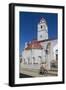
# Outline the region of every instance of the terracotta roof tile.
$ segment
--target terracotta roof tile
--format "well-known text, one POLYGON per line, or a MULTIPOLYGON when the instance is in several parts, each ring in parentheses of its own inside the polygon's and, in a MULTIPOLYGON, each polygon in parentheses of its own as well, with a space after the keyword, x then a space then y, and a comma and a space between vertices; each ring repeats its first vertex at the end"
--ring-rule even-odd
POLYGON ((28 45, 25 49, 27 50, 30 49, 42 49, 42 47, 40 43, 36 40, 34 40, 29 44, 28 45))

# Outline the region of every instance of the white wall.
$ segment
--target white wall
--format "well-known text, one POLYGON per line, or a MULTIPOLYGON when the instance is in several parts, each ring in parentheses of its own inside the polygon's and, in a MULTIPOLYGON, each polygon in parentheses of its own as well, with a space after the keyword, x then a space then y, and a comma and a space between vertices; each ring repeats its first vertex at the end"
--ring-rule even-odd
POLYGON ((44 29, 43 31, 40 31, 36 34, 38 35, 37 38, 38 36, 38 41, 44 40, 48 39, 48 34, 44 29), (42 38, 41 36, 42 34, 42 38))
POLYGON ((24 50, 22 54, 22 57, 27 60, 26 61, 28 64, 28 59, 29 57, 32 63, 33 63, 33 59, 31 58, 35 57, 35 62, 38 63, 39 63, 38 58, 38 56, 42 56, 42 50, 40 49, 31 49, 27 50, 24 50))
POLYGON ((42 86, 38 86, 32 87, 34 86, 28 87, 24 87, 12 88, 8 86, 8 53, 9 55, 8 50, 8 39, 9 41, 8 32, 8 26, 9 28, 8 24, 9 26, 8 17, 8 4, 11 2, 28 3, 30 3, 34 4, 32 3, 36 4, 34 3, 38 4, 42 4, 57 5, 64 5, 66 9, 66 0, 0 0, 0 90, 6 90, 4 89, 9 90, 23 90, 21 89, 26 90, 27 89, 28 90, 32 90, 36 89, 37 90, 42 90, 40 89, 45 90, 50 90, 48 89, 53 90, 65 90, 66 88, 66 84, 60 85, 62 84, 58 85, 50 85, 46 86, 48 85, 42 86))
POLYGON ((54 60, 56 60, 56 50, 58 50, 58 45, 56 44, 53 49, 54 56, 54 60))
POLYGON ((40 63, 39 58, 37 57, 41 56, 41 57, 43 61, 43 62, 47 59, 45 58, 49 56, 47 56, 45 55, 45 51, 48 43, 51 43, 50 49, 51 48, 50 50, 52 51, 48 54, 50 54, 48 59, 48 61, 49 59, 51 63, 51 60, 56 60, 55 50, 58 49, 57 44, 58 46, 57 40, 54 40, 50 41, 42 42, 41 45, 43 46, 43 50, 41 49, 33 49, 25 50, 22 52, 22 56, 26 61, 28 65, 28 59, 29 57, 32 63, 35 62, 31 59, 34 57, 35 57, 35 61, 36 63, 40 63))

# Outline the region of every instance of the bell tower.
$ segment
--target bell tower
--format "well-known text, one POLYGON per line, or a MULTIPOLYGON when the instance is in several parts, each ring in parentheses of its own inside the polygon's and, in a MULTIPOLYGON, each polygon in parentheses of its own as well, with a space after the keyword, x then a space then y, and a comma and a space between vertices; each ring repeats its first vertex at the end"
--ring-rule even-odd
POLYGON ((48 27, 45 19, 43 18, 41 18, 40 22, 38 24, 37 37, 38 42, 39 41, 48 39, 48 27))

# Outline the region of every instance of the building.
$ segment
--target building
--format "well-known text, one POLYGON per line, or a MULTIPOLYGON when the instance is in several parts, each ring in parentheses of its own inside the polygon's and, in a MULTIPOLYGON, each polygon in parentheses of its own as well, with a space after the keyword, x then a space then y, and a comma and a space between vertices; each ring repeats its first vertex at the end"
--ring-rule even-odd
POLYGON ((58 56, 58 43, 57 39, 49 39, 48 36, 48 26, 46 20, 43 18, 42 17, 40 21, 37 25, 37 39, 35 40, 30 41, 25 43, 25 46, 23 51, 22 52, 22 63, 25 64, 34 65, 32 66, 37 65, 41 66, 39 65, 42 63, 47 63, 48 69, 51 69, 51 63, 52 61, 56 61, 58 56))

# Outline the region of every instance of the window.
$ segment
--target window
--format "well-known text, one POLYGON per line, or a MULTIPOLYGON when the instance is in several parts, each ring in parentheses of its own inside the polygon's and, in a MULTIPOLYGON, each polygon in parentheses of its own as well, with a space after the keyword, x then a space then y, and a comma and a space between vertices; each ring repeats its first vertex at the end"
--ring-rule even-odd
POLYGON ((42 38, 42 35, 40 35, 40 38, 42 38))
POLYGON ((56 49, 55 53, 58 54, 58 50, 56 49))
POLYGON ((56 62, 58 59, 58 54, 56 54, 56 62))
POLYGON ((41 28, 42 30, 42 26, 41 24, 41 28))
POLYGON ((58 59, 58 52, 57 48, 55 52, 56 56, 56 62, 58 59))
POLYGON ((45 53, 48 54, 48 50, 46 48, 45 53))
POLYGON ((41 60, 41 56, 37 56, 40 58, 41 60))

